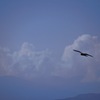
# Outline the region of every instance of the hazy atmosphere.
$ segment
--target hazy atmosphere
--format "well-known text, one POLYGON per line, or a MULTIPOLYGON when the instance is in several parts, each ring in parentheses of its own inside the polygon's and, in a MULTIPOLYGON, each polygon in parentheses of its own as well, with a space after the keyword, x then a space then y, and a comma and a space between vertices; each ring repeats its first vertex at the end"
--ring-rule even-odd
POLYGON ((83 93, 100 93, 100 1, 98 0, 0 0, 0 99, 5 98, 4 100, 13 100, 11 99, 18 100, 53 100, 77 95, 83 93), (93 55, 93 57, 86 57, 82 56, 78 53, 74 52, 73 49, 79 50, 93 55))

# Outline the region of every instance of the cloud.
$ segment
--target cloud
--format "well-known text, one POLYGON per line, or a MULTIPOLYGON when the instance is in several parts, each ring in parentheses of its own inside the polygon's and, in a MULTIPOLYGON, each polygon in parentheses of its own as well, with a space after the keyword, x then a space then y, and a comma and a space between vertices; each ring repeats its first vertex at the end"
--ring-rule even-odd
POLYGON ((0 75, 9 75, 14 76, 21 77, 29 79, 33 79, 39 77, 46 77, 52 74, 54 70, 54 61, 52 55, 51 57, 51 53, 48 49, 41 51, 37 51, 35 47, 33 46, 34 45, 26 42, 24 43, 23 43, 19 51, 12 52, 9 50, 5 48, 0 48, 0 75))
POLYGON ((100 62, 99 63, 100 55, 100 42, 98 38, 98 37, 85 34, 83 35, 78 37, 72 44, 65 47, 62 57, 58 59, 56 56, 54 58, 54 54, 51 53, 48 49, 41 51, 36 50, 35 46, 34 45, 27 42, 23 43, 20 49, 20 50, 12 52, 9 49, 0 47, 0 75, 7 75, 25 78, 35 80, 33 79, 41 78, 39 79, 45 78, 49 80, 54 79, 52 80, 56 81, 55 78, 58 80, 64 80, 68 81, 70 80, 74 80, 82 82, 99 81, 100 81, 100 66, 99 68, 100 62), (95 57, 94 58, 88 57, 82 57, 77 53, 73 51, 73 49, 77 49, 91 54, 95 57))
POLYGON ((19 75, 21 74, 23 76, 32 78, 36 76, 40 76, 44 74, 45 72, 46 74, 48 70, 49 73, 50 69, 51 68, 53 67, 49 65, 52 64, 51 59, 51 53, 47 49, 43 51, 36 51, 34 46, 31 44, 25 42, 25 44, 24 42, 20 50, 16 52, 14 52, 12 56, 13 56, 13 61, 14 59, 12 66, 12 72, 13 72, 19 75), (49 66, 50 68, 48 68, 49 66))
POLYGON ((73 77, 78 76, 76 77, 80 76, 82 77, 81 81, 84 82, 89 81, 93 81, 98 80, 99 82, 100 74, 98 74, 98 71, 100 71, 100 66, 99 68, 100 62, 99 63, 100 55, 100 43, 99 39, 95 36, 87 35, 88 34, 84 35, 83 35, 77 38, 71 45, 67 46, 66 47, 64 51, 64 53, 62 57, 63 62, 64 61, 68 71, 73 75, 71 76, 75 76, 73 77), (95 57, 93 58, 81 57, 78 53, 74 52, 73 53, 73 49, 77 49, 82 51, 85 52, 92 54, 95 57), (68 70, 69 69, 71 70, 68 70))

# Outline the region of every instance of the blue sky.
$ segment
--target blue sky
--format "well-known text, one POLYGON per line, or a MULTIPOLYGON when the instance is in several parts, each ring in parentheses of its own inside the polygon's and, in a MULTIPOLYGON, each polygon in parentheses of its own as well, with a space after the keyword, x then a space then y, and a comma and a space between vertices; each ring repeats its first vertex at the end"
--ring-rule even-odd
MULTIPOLYGON (((13 77, 8 79, 12 81, 14 77, 16 80, 16 77, 27 82, 35 82, 38 86, 42 86, 42 91, 49 92, 48 93, 48 98, 52 97, 51 99, 63 97, 70 96, 77 94, 89 92, 100 92, 99 86, 100 80, 100 73, 99 75, 100 67, 99 69, 100 63, 99 61, 100 57, 100 39, 99 41, 100 35, 100 1, 98 0, 41 0, 16 0, 18 1, 12 0, 1 0, 0 3, 0 75, 2 80, 2 76, 13 77), (93 58, 88 58, 82 57, 73 51, 73 49, 78 49, 91 54, 95 57, 93 58), (79 88, 78 91, 75 87, 79 88), (46 91, 43 88, 47 88, 46 91), (54 91, 53 93, 49 91, 54 91), (86 86, 86 88, 83 87, 86 86)), ((35 84, 33 83, 32 88, 35 84)), ((2 89, 2 91, 6 92, 2 89)), ((39 90, 39 88, 36 89, 39 90)), ((34 90, 29 90, 32 91, 34 90)))
POLYGON ((7 1, 8 0, 3 1, 4 0, 0 1, 0 3, 1 11, 0 9, 1 14, 0 18, 1 22, 1 32, 2 36, 0 40, 1 40, 1 45, 9 45, 12 49, 17 47, 18 50, 19 45, 20 45, 24 42, 29 42, 34 44, 37 48, 42 49, 48 48, 54 51, 58 51, 58 48, 62 53, 63 48, 67 45, 71 43, 72 43, 72 41, 80 35, 83 34, 90 34, 99 35, 100 29, 99 30, 100 20, 99 22, 100 15, 99 11, 100 7, 99 6, 100 2, 99 0, 93 1, 95 0, 90 1, 84 0, 85 1, 79 0, 76 1, 70 0, 65 1, 67 0, 60 1, 62 0, 46 1, 47 0, 39 1, 30 1, 24 0, 26 1, 21 0, 15 1, 11 0, 7 1))

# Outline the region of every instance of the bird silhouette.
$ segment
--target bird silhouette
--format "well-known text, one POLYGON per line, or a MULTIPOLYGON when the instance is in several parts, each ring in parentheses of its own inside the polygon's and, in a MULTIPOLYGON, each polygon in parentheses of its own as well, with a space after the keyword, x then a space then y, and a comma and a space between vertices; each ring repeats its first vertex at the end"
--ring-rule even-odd
POLYGON ((84 53, 78 50, 72 50, 79 53, 80 53, 81 56, 84 56, 89 57, 87 56, 93 57, 93 56, 87 53, 84 53))

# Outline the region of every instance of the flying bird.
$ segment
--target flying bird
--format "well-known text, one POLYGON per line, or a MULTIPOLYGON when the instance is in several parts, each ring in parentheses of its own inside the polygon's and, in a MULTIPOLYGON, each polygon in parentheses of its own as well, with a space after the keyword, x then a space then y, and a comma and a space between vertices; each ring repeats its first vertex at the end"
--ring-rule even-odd
POLYGON ((84 53, 78 50, 72 50, 79 53, 80 53, 81 56, 84 56, 89 57, 87 56, 93 57, 93 56, 87 53, 84 53))

